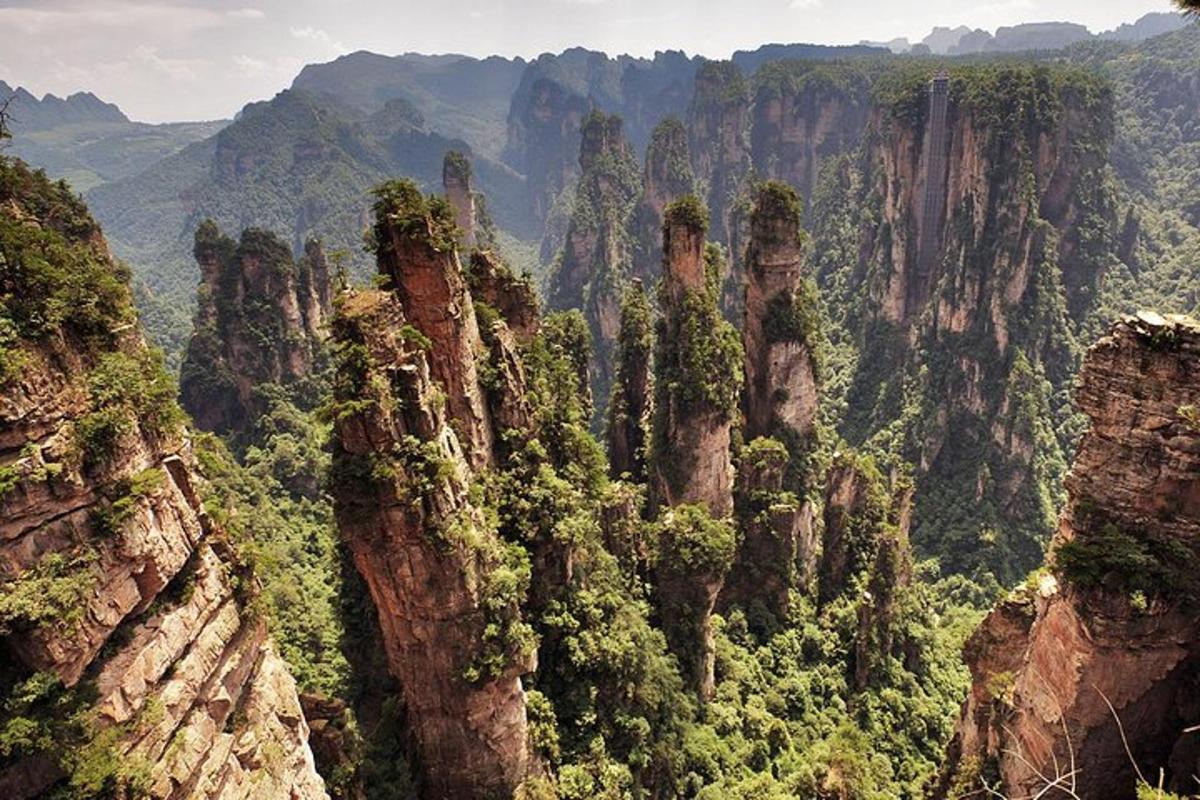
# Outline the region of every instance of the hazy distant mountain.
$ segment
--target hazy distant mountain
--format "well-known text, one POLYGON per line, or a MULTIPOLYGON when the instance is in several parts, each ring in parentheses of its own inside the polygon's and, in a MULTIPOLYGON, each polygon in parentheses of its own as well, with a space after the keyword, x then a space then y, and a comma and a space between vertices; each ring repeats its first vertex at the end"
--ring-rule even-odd
POLYGON ((751 74, 764 63, 775 60, 792 59, 823 61, 859 56, 886 55, 888 51, 885 47, 880 47, 861 45, 825 45, 805 43, 781 44, 774 43, 765 45, 750 51, 739 50, 732 55, 732 59, 746 74, 751 74))
POLYGON ((22 87, 13 88, 0 79, 0 102, 12 98, 7 112, 11 115, 12 128, 16 132, 29 132, 69 124, 101 122, 130 122, 116 105, 102 101, 90 92, 78 92, 63 99, 48 93, 41 100, 22 87))
POLYGON ((1104 32, 1098 35, 1098 39, 1128 42, 1138 42, 1149 38, 1178 30, 1185 26, 1188 22, 1181 14, 1172 12, 1157 12, 1146 14, 1133 23, 1125 23, 1110 31, 1104 32))
POLYGON ((6 82, 0 80, 0 101, 12 97, 9 107, 14 135, 10 151, 30 163, 45 169, 52 178, 66 178, 77 190, 82 192, 109 181, 132 175, 177 152, 186 146, 216 133, 227 122, 174 123, 155 125, 131 121, 115 104, 106 102, 87 92, 72 94, 64 100, 49 94, 40 100, 23 88, 12 89, 6 82))
POLYGON ((859 42, 860 46, 875 48, 884 48, 895 54, 901 54, 909 52, 913 44, 905 37, 898 37, 887 41, 875 41, 863 40, 859 42))
POLYGON ((392 57, 360 51, 339 58, 329 63, 305 66, 294 81, 291 88, 317 93, 326 93, 336 97, 339 102, 369 113, 380 109, 389 100, 402 99, 412 104, 429 122, 431 130, 467 141, 475 151, 497 157, 504 142, 505 123, 509 109, 509 101, 527 66, 522 58, 507 59, 496 56, 480 59, 458 55, 431 56, 411 53, 392 57))
POLYGON ((916 53, 922 44, 934 55, 966 55, 970 54, 1014 52, 1029 50, 1057 50, 1088 39, 1109 40, 1136 43, 1152 37, 1178 30, 1188 23, 1180 13, 1156 12, 1147 14, 1132 23, 1123 24, 1112 30, 1094 36, 1085 26, 1066 22, 1039 22, 999 28, 994 34, 962 25, 953 28, 937 26, 915 46, 903 37, 884 42, 862 41, 862 45, 887 48, 894 53, 916 53))
POLYGON ((961 25, 954 28, 937 26, 922 40, 923 44, 927 45, 933 54, 948 54, 952 48, 958 46, 963 37, 972 34, 985 33, 978 30, 974 31, 966 26, 961 25))

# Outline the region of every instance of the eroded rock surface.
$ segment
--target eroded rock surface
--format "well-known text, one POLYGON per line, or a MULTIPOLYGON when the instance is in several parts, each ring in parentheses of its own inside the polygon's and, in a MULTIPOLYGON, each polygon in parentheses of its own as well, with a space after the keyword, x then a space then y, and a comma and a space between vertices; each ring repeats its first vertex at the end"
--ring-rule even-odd
POLYGON ((1121 321, 1087 353, 1075 399, 1091 420, 1067 482, 1069 497, 1050 558, 1050 569, 998 606, 969 640, 965 653, 974 680, 950 754, 950 765, 940 789, 942 797, 989 780, 1013 797, 1047 790, 1045 796, 1066 797, 1065 786, 1081 797, 1133 796, 1137 768, 1156 786, 1162 769, 1165 789, 1190 792, 1200 759, 1191 729, 1200 719, 1195 688, 1200 677, 1200 627, 1196 572, 1200 548, 1200 429, 1194 412, 1200 400, 1200 323, 1146 314, 1121 321))

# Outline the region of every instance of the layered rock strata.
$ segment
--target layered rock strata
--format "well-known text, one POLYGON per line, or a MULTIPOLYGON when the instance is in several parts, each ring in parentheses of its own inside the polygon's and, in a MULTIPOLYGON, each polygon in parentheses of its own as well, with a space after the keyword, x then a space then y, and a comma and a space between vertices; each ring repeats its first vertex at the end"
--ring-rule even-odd
MULTIPOLYGON (((256 606, 257 581, 236 547, 204 508, 204 488, 169 380, 137 332, 128 286, 93 222, 73 197, 57 197, 53 206, 84 216, 74 228, 36 216, 49 206, 18 195, 1 198, 0 214, 58 239, 56 267, 71 275, 81 300, 53 333, 27 334, 7 344, 6 358, 18 353, 23 369, 0 382, 0 677, 6 730, 27 730, 29 741, 13 742, 0 766, 0 796, 38 798, 66 783, 76 791, 127 792, 154 798, 326 798, 315 768, 293 678, 272 644, 256 606)), ((26 292, 27 303, 46 302, 26 292)))

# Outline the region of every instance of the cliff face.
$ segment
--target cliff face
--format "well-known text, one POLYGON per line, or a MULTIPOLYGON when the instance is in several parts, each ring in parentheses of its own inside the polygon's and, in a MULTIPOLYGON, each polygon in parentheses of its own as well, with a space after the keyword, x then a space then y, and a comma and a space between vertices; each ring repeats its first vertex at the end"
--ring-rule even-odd
POLYGON ((820 166, 826 158, 855 151, 865 130, 870 107, 867 75, 857 67, 820 65, 809 62, 777 62, 765 66, 755 77, 756 84, 750 140, 750 151, 754 168, 761 176, 789 183, 804 199, 812 196, 820 166))
POLYGON ((695 175, 700 184, 708 187, 707 204, 711 217, 711 232, 713 240, 729 243, 733 227, 731 217, 743 181, 751 166, 748 136, 749 132, 751 99, 748 81, 733 62, 704 62, 696 73, 692 100, 688 114, 688 139, 695 175))
POLYGON ((346 298, 337 318, 335 336, 344 357, 338 369, 336 401, 348 404, 335 425, 334 494, 339 527, 378 609, 389 668, 401 683, 425 797, 481 798, 513 791, 527 770, 525 697, 519 675, 532 669, 531 652, 509 648, 510 619, 499 634, 486 632, 494 614, 516 614, 515 608, 495 608, 491 579, 504 565, 496 535, 467 497, 472 471, 445 412, 434 399, 438 389, 420 343, 405 334, 407 318, 397 297, 389 292, 360 292, 346 298))
POLYGON ((507 151, 505 159, 526 175, 531 216, 538 223, 544 223, 549 219, 554 201, 577 175, 576 161, 579 130, 584 118, 592 108, 592 103, 557 81, 544 77, 534 77, 528 73, 529 87, 515 95, 508 118, 507 151))
MULTIPOLYGON (((29 735, 0 761, 0 795, 33 798, 62 782, 89 796, 133 792, 156 798, 250 798, 264 795, 323 799, 326 791, 315 770, 295 686, 254 608, 257 580, 202 505, 203 490, 171 384, 137 332, 125 276, 77 200, 27 174, 14 184, 25 192, 2 198, 0 246, 8 257, 21 258, 25 245, 56 243, 42 286, 20 288, 21 303, 5 311, 19 336, 6 342, 3 361, 18 359, 22 369, 0 380, 0 674, 6 730, 24 729, 29 735), (45 313, 69 285, 75 301, 62 317, 45 313), (75 214, 73 223, 36 216, 50 206, 75 214)), ((0 170, 21 176, 22 167, 0 160, 0 170)))
POLYGON ((413 183, 389 184, 377 193, 375 233, 380 274, 388 277, 409 323, 430 342, 428 362, 431 375, 444 392, 449 416, 453 421, 471 467, 480 469, 493 463, 494 434, 475 362, 485 351, 456 249, 451 210, 423 197, 413 183))
POLYGON ((630 221, 629 233, 632 240, 631 268, 633 275, 652 286, 661 276, 662 252, 662 226, 664 209, 671 202, 695 191, 695 177, 690 163, 686 130, 681 122, 674 118, 667 118, 656 126, 645 154, 642 182, 642 192, 630 221))
POLYGON ((1191 320, 1146 315, 1121 321, 1087 353, 1075 399, 1091 421, 1067 482, 1069 497, 1050 558, 1051 570, 998 606, 969 640, 965 653, 974 680, 951 751, 941 794, 978 786, 981 777, 998 783, 1010 796, 1040 791, 1057 778, 1081 797, 1132 796, 1138 770, 1155 786, 1163 769, 1164 789, 1191 792, 1200 759, 1191 729, 1200 719, 1194 686, 1200 674, 1200 627, 1194 610, 1199 597, 1196 568, 1200 550, 1200 431, 1195 410, 1200 402, 1200 325, 1191 320))
MULTIPOLYGON (((529 582, 529 566, 511 563, 513 556, 471 491, 478 474, 507 452, 505 430, 528 428, 523 369, 513 333, 493 306, 481 304, 489 316, 483 333, 454 248, 451 208, 421 194, 412 182, 398 182, 379 189, 375 230, 380 271, 390 278, 391 289, 346 295, 335 318, 336 373, 333 490, 339 528, 378 610, 389 671, 399 680, 405 697, 406 722, 425 797, 483 798, 510 794, 529 771, 525 698, 520 676, 535 667, 531 633, 521 620, 519 606, 529 582), (489 365, 487 382, 477 373, 476 360, 489 365)), ((476 274, 500 296, 511 296, 515 279, 485 251, 476 274)))
POLYGON ((865 318, 858 333, 864 341, 843 432, 852 443, 862 441, 910 408, 920 408, 906 424, 906 456, 919 467, 913 538, 954 570, 982 564, 1010 582, 1033 566, 1050 531, 1070 436, 1046 423, 1052 414, 1069 415, 1062 398, 1077 360, 1070 309, 1083 301, 1100 268, 1103 234, 1088 226, 1104 224, 1109 208, 1099 173, 1111 134, 1111 97, 1099 79, 1035 66, 955 70, 941 84, 945 101, 939 108, 926 84, 916 81, 885 86, 868 126, 865 171, 869 198, 862 233, 860 274, 865 275, 865 318), (962 529, 975 531, 976 547, 958 541, 962 529))
POLYGON ((319 242, 310 242, 298 264, 286 245, 269 232, 253 229, 244 230, 239 243, 221 234, 214 223, 206 220, 196 231, 194 252, 202 273, 197 314, 181 371, 180 401, 201 429, 244 438, 264 409, 254 389, 265 384, 291 386, 308 378, 318 360, 325 321, 330 313, 331 289, 327 263, 319 242))
POLYGON ((588 321, 593 341, 592 392, 601 407, 607 402, 612 380, 612 352, 620 327, 620 298, 629 270, 629 255, 625 233, 638 191, 637 164, 623 131, 620 118, 594 112, 584 119, 579 162, 582 173, 576 190, 575 201, 563 248, 557 260, 549 288, 549 306, 557 310, 582 308, 588 321))

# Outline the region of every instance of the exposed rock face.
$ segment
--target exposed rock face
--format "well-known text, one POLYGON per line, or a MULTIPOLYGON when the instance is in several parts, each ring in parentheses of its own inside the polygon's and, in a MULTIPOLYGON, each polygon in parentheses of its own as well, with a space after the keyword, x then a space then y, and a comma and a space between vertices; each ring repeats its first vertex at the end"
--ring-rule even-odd
POLYGON ((695 191, 695 178, 690 162, 686 129, 678 119, 672 117, 663 120, 654 130, 645 154, 642 183, 642 192, 630 222, 630 234, 632 241, 631 269, 633 275, 652 286, 660 278, 662 259, 662 226, 664 209, 671 202, 695 191))
MULTIPOLYGON (((130 323, 91 335, 68 321, 53 337, 19 339, 23 371, 0 385, 0 459, 6 478, 0 494, 0 596, 5 599, 0 635, 4 673, 0 686, 7 703, 15 685, 40 671, 62 682, 44 697, 72 698, 86 709, 83 723, 56 716, 52 701, 25 717, 39 725, 65 726, 54 735, 54 746, 94 759, 87 769, 116 769, 105 784, 117 792, 135 778, 147 797, 164 798, 327 797, 307 743, 308 735, 293 681, 251 605, 257 591, 256 581, 204 508, 189 439, 165 376, 136 331, 127 285, 116 284, 130 323)), ((28 752, 19 744, 0 765, 0 796, 16 798, 43 796, 57 781, 77 778, 62 753, 28 752)), ((67 236, 73 254, 120 276, 97 229, 82 240, 67 236)), ((0 201, 0 214, 11 213, 33 226, 38 205, 23 210, 20 196, 0 201)), ((91 288, 79 263, 79 285, 91 288)))
POLYGON ((1100 225, 1113 214, 1100 172, 1111 136, 1111 97, 1102 87, 1076 86, 1077 75, 1040 75, 1030 67, 1005 67, 1000 84, 968 67, 951 71, 943 126, 932 120, 929 88, 915 84, 872 112, 868 127, 867 187, 870 198, 863 228, 861 272, 866 275, 867 319, 860 332, 865 343, 852 389, 845 433, 853 444, 899 416, 903 396, 920 401, 922 430, 912 432, 913 448, 906 455, 919 469, 913 538, 928 552, 937 552, 947 568, 969 570, 982 563, 1012 582, 1036 563, 1053 526, 1054 496, 1065 468, 1062 442, 1045 422, 1070 380, 1078 356, 1068 322, 1083 306, 1104 262, 1102 234, 1093 237, 1079 221, 1086 216, 1100 225), (956 550, 944 540, 961 529, 978 530, 979 546, 956 550), (938 127, 945 146, 930 144, 938 127), (928 258, 921 258, 919 242, 927 242, 928 258), (930 163, 939 149, 947 163, 930 163))
POLYGON ((790 606, 789 593, 794 588, 803 589, 813 575, 817 554, 817 545, 812 504, 786 488, 790 457, 786 446, 774 440, 756 439, 745 447, 739 457, 736 487, 735 505, 742 535, 735 561, 721 591, 720 602, 721 607, 736 605, 754 612, 759 606, 779 621, 784 620, 790 606))
POLYGON ((865 129, 870 106, 867 74, 852 65, 823 65, 802 61, 784 61, 770 64, 757 74, 750 145, 755 172, 765 177, 785 182, 798 190, 803 198, 811 197, 822 162, 828 157, 855 151, 865 129))
MULTIPOLYGON (((1080 797, 1133 796, 1136 766, 1155 785, 1163 768, 1165 789, 1191 792, 1200 761, 1191 728, 1200 720, 1195 684, 1200 677, 1200 621, 1195 614, 1200 533, 1200 429, 1194 412, 1200 402, 1200 323, 1147 315, 1121 321, 1087 353, 1075 399, 1091 421, 1067 483, 1069 496, 1051 558, 1052 571, 1000 604, 973 635, 964 652, 974 680, 952 748, 941 795, 978 786, 982 775, 1013 797, 1041 791, 1058 777, 1080 797)), ((1045 796, 1066 796, 1052 788, 1045 796)))
POLYGON ((817 408, 817 374, 814 351, 818 319, 814 291, 804 284, 800 199, 787 185, 771 182, 760 187, 751 221, 751 237, 746 259, 747 273, 743 342, 746 355, 745 421, 747 437, 784 435, 793 447, 802 447, 812 437, 817 408))
MULTIPOLYGON (((399 289, 393 292, 364 291, 348 295, 335 322, 335 339, 348 357, 339 366, 335 401, 346 405, 335 424, 334 497, 339 527, 377 607, 390 670, 403 686, 409 728, 426 798, 482 798, 510 795, 528 771, 525 700, 520 675, 533 669, 533 649, 514 645, 520 624, 517 608, 507 605, 498 619, 490 577, 503 561, 497 534, 467 497, 472 471, 447 414, 435 397, 439 390, 422 345, 405 334, 407 318, 399 289)), ((473 351, 461 350, 461 358, 474 359, 473 351)), ((434 342, 427 358, 434 358, 439 346, 434 342)))
POLYGON ((507 124, 506 159, 526 175, 531 216, 538 223, 545 223, 550 216, 552 206, 559 194, 577 177, 576 160, 579 130, 585 117, 593 107, 590 100, 573 92, 558 81, 535 75, 532 64, 522 86, 514 96, 507 124))
POLYGON ((684 505, 666 510, 663 516, 659 536, 660 553, 657 574, 658 602, 668 645, 680 662, 682 676, 704 702, 711 699, 715 689, 715 650, 711 616, 725 580, 736 546, 735 533, 728 521, 713 519, 701 505, 684 505))
MULTIPOLYGON (((910 660, 919 653, 907 652, 894 625, 899 614, 901 597, 912 581, 912 556, 909 538, 912 492, 911 483, 893 474, 889 477, 890 510, 887 521, 880 531, 872 562, 858 607, 858 624, 854 644, 854 655, 851 672, 855 690, 862 691, 867 689, 878 666, 885 663, 889 656, 908 656, 910 660)), ((908 663, 911 670, 916 666, 908 663)))
POLYGON ((456 151, 449 151, 443 160, 443 188, 447 199, 454 211, 454 217, 460 233, 458 243, 462 248, 473 248, 477 245, 476 226, 476 204, 472 184, 471 166, 465 155, 456 151))
POLYGON ((696 72, 693 97, 688 116, 688 137, 692 162, 697 180, 708 187, 707 205, 712 219, 712 239, 721 242, 730 242, 730 216, 743 181, 751 166, 749 143, 750 109, 751 101, 749 84, 734 62, 704 62, 696 72))
POLYGON ((620 328, 620 298, 629 270, 629 253, 624 237, 638 190, 637 163, 623 133, 621 118, 593 111, 583 122, 580 156, 581 175, 563 249, 558 258, 549 286, 549 305, 556 310, 583 308, 593 337, 592 392, 601 407, 608 401, 612 380, 612 352, 620 328))
POLYGON ((655 406, 653 467, 656 504, 663 506, 699 503, 715 518, 727 517, 732 511, 732 468, 730 450, 730 437, 741 371, 729 358, 741 359, 734 332, 720 319, 716 309, 715 278, 709 279, 705 249, 706 221, 703 209, 691 195, 669 206, 664 225, 664 275, 660 290, 660 316, 655 372, 659 388, 655 406))
POLYGON ((855 589, 855 581, 868 573, 880 549, 880 542, 889 532, 889 525, 900 529, 900 538, 906 539, 909 522, 907 492, 902 494, 899 502, 893 502, 892 492, 899 488, 898 479, 882 476, 873 458, 842 452, 835 459, 829 470, 825 494, 822 550, 818 573, 820 603, 825 604, 855 589))
POLYGON ((467 278, 471 295, 476 302, 482 302, 496 310, 520 342, 529 342, 540 329, 538 294, 527 274, 519 277, 491 251, 483 250, 471 253, 467 278))
POLYGON ((376 202, 375 238, 378 243, 379 273, 389 277, 407 321, 429 340, 428 366, 433 379, 445 393, 447 408, 472 469, 492 464, 495 437, 475 363, 485 351, 475 316, 475 309, 461 269, 453 235, 454 227, 447 208, 424 198, 413 183, 390 184, 395 195, 380 195, 376 202))
POLYGON ((646 481, 646 452, 651 414, 650 364, 653 344, 652 314, 649 302, 641 281, 635 277, 623 300, 614 392, 609 408, 608 427, 608 450, 610 474, 616 480, 627 474, 630 480, 643 485, 646 481))
POLYGON ((264 409, 255 395, 255 388, 268 383, 289 386, 307 378, 317 361, 331 302, 331 288, 326 260, 319 242, 311 240, 299 262, 294 262, 289 248, 271 233, 255 229, 244 230, 238 243, 223 235, 211 221, 203 221, 195 233, 195 253, 202 275, 197 314, 181 371, 180 401, 201 429, 244 437, 264 409))
POLYGON ((730 439, 740 385, 741 350, 734 330, 721 319, 717 306, 718 250, 705 251, 706 213, 699 200, 689 195, 666 207, 664 226, 664 276, 661 284, 655 362, 656 391, 652 443, 652 503, 663 515, 657 576, 658 598, 669 644, 681 662, 685 677, 703 699, 711 697, 714 685, 713 637, 710 617, 734 555, 736 540, 729 518, 733 509, 730 439))

